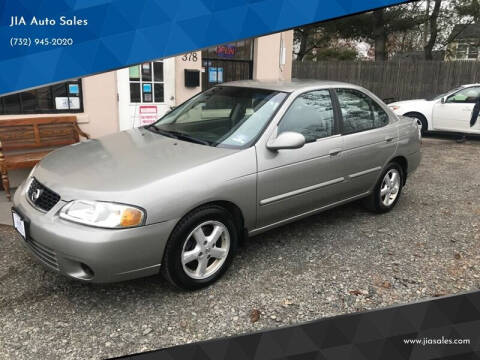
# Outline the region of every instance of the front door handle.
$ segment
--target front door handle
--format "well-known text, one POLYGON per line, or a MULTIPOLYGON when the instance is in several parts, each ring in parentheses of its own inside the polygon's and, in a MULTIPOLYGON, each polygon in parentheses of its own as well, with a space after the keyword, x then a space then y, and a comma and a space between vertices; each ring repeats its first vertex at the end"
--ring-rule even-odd
POLYGON ((329 153, 330 156, 335 156, 341 153, 343 149, 339 148, 337 148, 330 150, 329 153))
POLYGON ((391 142, 394 138, 394 136, 386 136, 385 138, 385 142, 391 142))

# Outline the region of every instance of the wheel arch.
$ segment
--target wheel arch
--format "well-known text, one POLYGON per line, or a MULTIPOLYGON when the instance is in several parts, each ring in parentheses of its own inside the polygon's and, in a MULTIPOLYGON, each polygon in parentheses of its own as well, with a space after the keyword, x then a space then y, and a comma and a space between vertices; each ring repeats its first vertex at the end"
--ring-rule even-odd
POLYGON ((210 206, 218 206, 223 208, 230 213, 233 219, 238 231, 239 239, 241 240, 243 236, 246 232, 245 223, 245 219, 242 211, 240 207, 234 203, 230 201, 224 200, 215 200, 206 202, 196 206, 191 209, 180 218, 178 222, 179 222, 184 218, 198 209, 210 206))
POLYGON ((408 161, 406 157, 400 155, 393 158, 388 162, 390 163, 394 162, 397 163, 401 167, 404 174, 403 181, 403 185, 405 185, 407 177, 408 169, 408 161))

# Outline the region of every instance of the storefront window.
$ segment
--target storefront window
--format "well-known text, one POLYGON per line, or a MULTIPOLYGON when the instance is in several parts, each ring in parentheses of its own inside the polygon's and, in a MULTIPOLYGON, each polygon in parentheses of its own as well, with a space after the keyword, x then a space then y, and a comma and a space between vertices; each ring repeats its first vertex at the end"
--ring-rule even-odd
POLYGON ((149 62, 133 66, 129 68, 130 94, 130 103, 164 103, 164 86, 163 65, 163 61, 156 61, 154 62, 149 62))
POLYGON ((202 66, 204 70, 202 73, 202 91, 224 82, 228 82, 238 80, 252 79, 253 75, 253 39, 247 39, 204 49, 202 52, 202 66))
POLYGON ((56 113, 76 113, 83 112, 83 101, 81 79, 73 81, 70 81, 49 86, 0 97, 0 115, 19 114, 33 114, 56 113))
POLYGON ((208 48, 202 51, 202 59, 215 59, 238 60, 246 60, 251 61, 253 58, 253 40, 248 39, 244 40, 235 42, 208 48))

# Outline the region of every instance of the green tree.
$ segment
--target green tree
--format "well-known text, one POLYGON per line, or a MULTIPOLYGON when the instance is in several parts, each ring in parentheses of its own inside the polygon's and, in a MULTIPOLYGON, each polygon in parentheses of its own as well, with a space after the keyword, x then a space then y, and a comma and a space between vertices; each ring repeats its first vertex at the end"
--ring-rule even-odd
MULTIPOLYGON (((371 45, 375 60, 385 60, 397 52, 414 51, 423 51, 425 59, 429 60, 433 59, 433 51, 447 49, 449 43, 455 40, 457 34, 451 34, 455 25, 464 24, 480 23, 480 0, 420 0, 409 3, 377 10, 319 24, 310 25, 299 29, 295 31, 296 54, 298 59, 318 59, 322 49, 330 48, 339 49, 345 39, 347 43, 356 42, 365 42, 371 45)), ((356 46, 348 46, 354 50, 356 46)), ((329 50, 330 54, 336 53, 329 50)))
POLYGON ((306 60, 322 61, 333 60, 354 60, 358 58, 358 53, 356 49, 348 47, 330 47, 324 48, 317 49, 314 53, 310 54, 305 57, 306 60))
POLYGON ((406 4, 377 10, 357 15, 326 23, 325 26, 326 31, 335 33, 338 37, 348 39, 354 39, 360 41, 365 41, 374 45, 375 55, 375 60, 385 60, 388 58, 387 43, 389 37, 394 34, 400 32, 404 32, 417 26, 425 21, 425 16, 418 11, 418 4, 406 4))
POLYGON ((480 4, 478 0, 454 0, 454 8, 456 12, 459 17, 464 17, 469 19, 471 23, 476 23, 476 24, 480 22, 480 4))
POLYGON ((294 42, 295 44, 294 53, 299 61, 303 61, 307 56, 311 58, 312 55, 315 50, 318 49, 329 47, 332 40, 331 35, 325 33, 322 26, 317 24, 313 24, 315 25, 311 25, 295 29, 294 34, 294 42))

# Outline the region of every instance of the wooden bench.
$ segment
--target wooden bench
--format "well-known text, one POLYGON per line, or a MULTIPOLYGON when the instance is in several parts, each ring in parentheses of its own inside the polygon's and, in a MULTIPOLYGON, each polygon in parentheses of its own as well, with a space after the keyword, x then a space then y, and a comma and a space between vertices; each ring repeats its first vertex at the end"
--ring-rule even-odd
POLYGON ((49 117, 29 118, 0 120, 0 168, 2 183, 8 199, 11 200, 9 185, 8 170, 33 167, 45 156, 51 151, 59 147, 79 142, 81 136, 88 139, 90 137, 80 129, 77 123, 76 116, 62 116, 60 117, 49 117))

